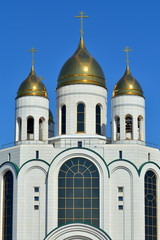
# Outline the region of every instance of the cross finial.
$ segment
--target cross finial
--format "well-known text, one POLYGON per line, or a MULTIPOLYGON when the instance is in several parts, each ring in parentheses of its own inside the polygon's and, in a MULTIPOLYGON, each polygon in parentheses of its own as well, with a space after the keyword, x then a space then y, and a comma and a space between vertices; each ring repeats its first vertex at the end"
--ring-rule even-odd
POLYGON ((41 80, 45 80, 45 78, 43 78, 40 74, 39 79, 41 80))
POLYGON ((128 55, 129 51, 133 51, 131 48, 130 50, 128 46, 123 50, 121 50, 127 52, 127 68, 129 65, 129 55, 128 57, 129 53, 128 55))
POLYGON ((80 33, 81 31, 81 39, 83 39, 83 33, 84 35, 83 28, 83 18, 88 18, 88 16, 85 16, 83 11, 82 11, 78 14, 81 16, 75 16, 75 18, 81 18, 81 28, 80 33))
POLYGON ((39 51, 37 50, 33 47, 32 46, 31 50, 28 50, 28 52, 32 52, 32 69, 34 69, 34 53, 39 51))

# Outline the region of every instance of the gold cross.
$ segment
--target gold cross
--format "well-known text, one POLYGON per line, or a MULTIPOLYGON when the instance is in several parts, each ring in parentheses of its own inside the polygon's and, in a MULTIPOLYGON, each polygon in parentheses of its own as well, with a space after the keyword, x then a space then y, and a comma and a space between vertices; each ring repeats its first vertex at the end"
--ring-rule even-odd
POLYGON ((34 68, 34 53, 39 51, 37 50, 33 47, 32 46, 31 50, 28 50, 28 52, 32 52, 32 68, 34 68))
POLYGON ((39 76, 40 81, 41 80, 45 80, 46 79, 41 76, 39 76))
POLYGON ((121 50, 127 52, 127 66, 129 66, 129 57, 128 54, 129 56, 128 52, 130 51, 134 51, 131 49, 130 50, 128 46, 123 50, 121 50))
POLYGON ((81 15, 79 16, 75 16, 75 18, 81 18, 81 31, 80 29, 81 35, 81 40, 83 37, 83 33, 84 35, 83 28, 83 18, 88 18, 88 16, 84 16, 84 12, 82 10, 79 14, 81 15))

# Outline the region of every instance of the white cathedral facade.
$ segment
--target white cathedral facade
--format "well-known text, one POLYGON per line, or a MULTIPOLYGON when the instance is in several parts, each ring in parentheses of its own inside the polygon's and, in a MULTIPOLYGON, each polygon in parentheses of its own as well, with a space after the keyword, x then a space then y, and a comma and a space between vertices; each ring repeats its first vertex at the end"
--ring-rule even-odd
POLYGON ((56 92, 56 132, 54 136, 54 124, 52 115, 49 109, 49 101, 46 88, 36 74, 33 65, 29 75, 19 87, 16 98, 15 117, 15 142, 14 146, 0 150, 0 239, 5 240, 142 240, 160 240, 160 153, 158 149, 146 145, 145 138, 145 100, 141 86, 131 73, 128 64, 124 75, 115 85, 111 102, 111 139, 106 138, 107 120, 107 90, 105 78, 102 69, 98 63, 89 53, 84 44, 82 37, 75 53, 66 61, 61 70, 58 77, 56 92))

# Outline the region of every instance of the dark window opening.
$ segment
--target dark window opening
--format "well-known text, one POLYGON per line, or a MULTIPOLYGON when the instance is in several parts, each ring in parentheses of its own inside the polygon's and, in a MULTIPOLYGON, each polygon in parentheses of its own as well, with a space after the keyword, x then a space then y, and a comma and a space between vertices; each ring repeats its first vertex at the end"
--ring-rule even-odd
POLYGON ((152 240, 157 240, 157 201, 157 183, 156 176, 153 171, 150 170, 146 172, 145 177, 145 186, 144 184, 145 190, 145 229, 145 239, 152 240))
POLYGON ((119 159, 122 159, 122 151, 119 151, 119 159))
POLYGON ((66 134, 66 107, 64 104, 61 109, 61 134, 66 134))
POLYGON ((6 173, 4 177, 4 181, 3 204, 3 231, 2 236, 3 234, 3 240, 12 240, 12 234, 13 216, 13 176, 11 172, 10 171, 6 173))
POLYGON ((33 140, 34 138, 34 119, 30 117, 29 119, 28 117, 27 124, 27 139, 29 140, 33 140))
POLYGON ((85 132, 85 108, 83 103, 79 103, 77 106, 77 132, 85 132))
POLYGON ((99 134, 100 136, 101 132, 101 107, 98 105, 96 105, 96 134, 99 134))
POLYGON ((36 159, 39 159, 39 151, 36 151, 36 159))
POLYGON ((78 141, 78 147, 81 148, 82 146, 82 141, 78 141))

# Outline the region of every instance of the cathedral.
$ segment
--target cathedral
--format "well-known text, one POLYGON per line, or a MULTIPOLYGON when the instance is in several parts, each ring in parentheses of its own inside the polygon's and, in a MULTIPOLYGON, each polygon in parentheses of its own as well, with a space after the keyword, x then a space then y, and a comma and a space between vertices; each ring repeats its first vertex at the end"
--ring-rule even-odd
MULTIPOLYGON (((145 140, 145 97, 141 86, 131 73, 127 57, 127 65, 123 75, 114 87, 111 102, 111 138, 107 138, 107 89, 105 77, 102 69, 98 62, 92 57, 86 48, 83 36, 83 31, 81 31, 81 38, 77 50, 63 65, 59 73, 56 90, 56 115, 55 124, 49 105, 47 90, 44 84, 36 74, 33 60, 30 73, 18 88, 15 100, 15 141, 13 145, 0 150, 0 190, 1 194, 0 209, 0 240, 156 240, 160 239, 160 195, 159 191, 160 165, 160 152, 156 146, 149 146, 145 140)), ((129 47, 125 49, 128 57, 129 47)), ((32 47, 32 56, 36 50, 32 47)))

